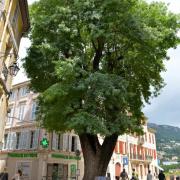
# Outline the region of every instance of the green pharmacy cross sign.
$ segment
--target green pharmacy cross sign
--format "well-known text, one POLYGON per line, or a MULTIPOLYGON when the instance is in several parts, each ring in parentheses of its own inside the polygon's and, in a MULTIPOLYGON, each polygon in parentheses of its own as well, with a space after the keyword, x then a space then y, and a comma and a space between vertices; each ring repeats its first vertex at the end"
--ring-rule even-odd
POLYGON ((49 142, 47 138, 43 138, 40 142, 40 144, 41 144, 43 148, 47 148, 49 146, 49 142))

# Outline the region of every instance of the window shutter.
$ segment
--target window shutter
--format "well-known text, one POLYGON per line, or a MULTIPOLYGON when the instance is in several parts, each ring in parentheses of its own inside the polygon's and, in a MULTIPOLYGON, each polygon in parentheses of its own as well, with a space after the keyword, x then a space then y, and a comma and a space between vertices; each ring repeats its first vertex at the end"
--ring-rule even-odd
POLYGON ((39 129, 38 129, 36 130, 35 131, 33 141, 33 149, 37 149, 38 145, 38 141, 39 137, 38 139, 39 135, 39 129))
POLYGON ((68 135, 68 140, 69 138, 68 143, 68 151, 72 152, 71 151, 72 141, 72 135, 68 135))
POLYGON ((63 150, 63 134, 61 134, 60 137, 60 150, 63 150))
POLYGON ((30 149, 30 145, 31 135, 31 131, 26 131, 26 137, 25 135, 26 143, 26 147, 24 148, 29 149, 30 149))
POLYGON ((20 142, 20 149, 25 149, 26 147, 26 138, 25 140, 26 132, 24 130, 22 133, 21 131, 20 142))
POLYGON ((53 130, 53 138, 52 145, 52 149, 55 150, 57 149, 57 135, 53 130))
POLYGON ((63 134, 63 151, 67 151, 68 149, 68 135, 67 134, 63 134))
POLYGON ((77 150, 80 150, 81 152, 81 146, 80 141, 78 136, 76 136, 77 138, 77 150))
POLYGON ((56 133, 56 139, 55 137, 56 141, 56 148, 58 151, 58 146, 59 134, 56 133))
POLYGON ((23 145, 22 146, 23 142, 23 132, 21 132, 20 135, 19 141, 19 145, 18 149, 22 149, 23 145))
POLYGON ((17 141, 16 132, 13 132, 12 135, 12 148, 13 150, 16 149, 16 145, 17 141))
POLYGON ((75 147, 74 146, 75 151, 78 150, 78 136, 75 136, 75 141, 74 145, 75 147))
POLYGON ((13 148, 14 142, 13 144, 14 136, 14 132, 11 132, 10 135, 10 145, 9 149, 12 150, 13 150, 13 148))
POLYGON ((9 143, 10 133, 8 133, 6 146, 6 149, 9 149, 9 143))

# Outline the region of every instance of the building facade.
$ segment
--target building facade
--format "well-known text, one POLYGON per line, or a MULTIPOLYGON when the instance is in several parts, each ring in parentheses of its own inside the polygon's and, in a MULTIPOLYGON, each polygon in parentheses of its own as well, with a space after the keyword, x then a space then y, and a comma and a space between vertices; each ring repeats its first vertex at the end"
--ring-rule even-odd
POLYGON ((110 173, 111 179, 115 179, 116 176, 119 176, 123 169, 124 168, 125 168, 130 178, 131 178, 132 174, 132 170, 134 169, 140 180, 146 179, 148 171, 150 169, 153 176, 157 175, 158 171, 157 157, 156 146, 155 134, 154 130, 147 128, 146 124, 144 127, 144 136, 128 135, 126 134, 118 137, 118 140, 108 168, 108 172, 110 173))
POLYGON ((55 133, 56 132, 50 133, 46 132, 44 129, 40 128, 35 120, 36 104, 38 94, 31 92, 28 87, 30 82, 24 82, 13 86, 11 95, 9 101, 9 111, 8 116, 6 122, 4 138, 4 142, 3 149, 0 154, 0 166, 1 170, 6 166, 10 177, 11 178, 19 168, 22 170, 24 179, 31 180, 59 179, 66 180, 79 178, 79 180, 82 179, 83 171, 83 159, 81 153, 77 155, 77 150, 81 150, 79 139, 77 135, 72 132, 68 132, 63 134, 55 133))
POLYGON ((29 20, 28 9, 27 0, 0 0, 0 150, 2 147, 2 142, 4 131, 4 127, 5 123, 4 121, 5 117, 7 114, 7 109, 8 99, 10 92, 12 79, 12 75, 16 75, 15 74, 11 72, 11 68, 17 68, 13 70, 16 70, 17 72, 18 68, 16 62, 17 61, 19 46, 21 38, 25 32, 27 32, 29 28, 29 20))
MULTIPOLYGON (((69 132, 62 134, 54 132, 50 133, 39 127, 36 121, 35 122, 36 114, 37 100, 38 94, 29 90, 29 81, 27 81, 13 86, 11 95, 9 99, 8 110, 8 114, 6 120, 3 148, 0 154, 0 171, 2 171, 4 167, 6 167, 11 178, 19 168, 22 170, 24 178, 28 180, 43 180, 47 179, 50 180, 57 177, 63 180, 76 179, 82 180, 84 166, 83 165, 83 159, 79 139, 73 132, 69 132), (77 154, 77 150, 80 150, 80 155, 77 154)), ((137 174, 140 180, 146 179, 146 177, 149 169, 153 175, 158 173, 155 133, 152 129, 148 129, 146 124, 144 127, 144 136, 128 135, 126 134, 118 137, 118 140, 108 167, 107 173, 111 176, 111 180, 115 180, 115 177, 120 175, 123 168, 125 168, 131 178, 133 168, 137 174)))

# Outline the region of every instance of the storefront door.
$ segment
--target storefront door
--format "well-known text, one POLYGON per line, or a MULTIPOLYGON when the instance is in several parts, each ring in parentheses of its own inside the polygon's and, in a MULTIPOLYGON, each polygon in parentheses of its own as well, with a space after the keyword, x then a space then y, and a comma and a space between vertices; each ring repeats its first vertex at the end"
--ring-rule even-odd
POLYGON ((68 165, 66 164, 48 164, 47 169, 47 179, 50 180, 68 180, 68 165))

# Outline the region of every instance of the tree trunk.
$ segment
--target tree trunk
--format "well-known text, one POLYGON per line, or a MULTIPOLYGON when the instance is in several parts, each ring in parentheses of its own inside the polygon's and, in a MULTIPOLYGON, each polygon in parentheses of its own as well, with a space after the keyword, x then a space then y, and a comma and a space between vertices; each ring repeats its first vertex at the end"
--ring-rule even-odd
POLYGON ((100 144, 97 136, 95 135, 85 134, 83 134, 79 136, 80 138, 81 145, 84 158, 84 175, 83 180, 94 180, 96 176, 105 176, 106 174, 107 167, 111 158, 113 151, 115 147, 118 136, 119 135, 114 134, 110 136, 104 138, 103 144, 102 145, 100 144))

